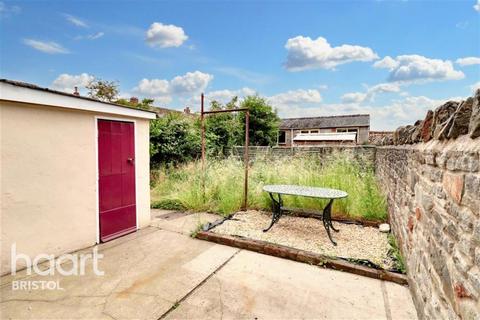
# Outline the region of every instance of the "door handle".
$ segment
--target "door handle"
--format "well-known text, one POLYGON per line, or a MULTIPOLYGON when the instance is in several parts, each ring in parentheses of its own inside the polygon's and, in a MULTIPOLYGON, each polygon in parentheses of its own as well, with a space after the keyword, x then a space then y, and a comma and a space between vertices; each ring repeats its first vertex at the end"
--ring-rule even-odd
POLYGON ((127 161, 132 164, 134 163, 134 158, 127 158, 127 161))

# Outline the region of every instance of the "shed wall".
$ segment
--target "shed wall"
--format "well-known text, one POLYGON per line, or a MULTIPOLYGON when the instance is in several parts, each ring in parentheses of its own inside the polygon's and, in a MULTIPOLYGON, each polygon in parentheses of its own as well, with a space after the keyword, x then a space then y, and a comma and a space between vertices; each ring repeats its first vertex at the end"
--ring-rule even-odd
MULTIPOLYGON (((97 205, 96 116, 113 116, 52 107, 31 105, 0 101, 1 138, 1 270, 2 274, 10 272, 11 245, 15 242, 17 252, 33 257, 40 253, 58 255, 93 245, 97 242, 97 205)), ((149 121, 144 119, 136 119, 136 191, 138 223, 139 227, 147 226, 150 220, 149 169, 149 121)), ((24 260, 18 260, 17 265, 18 269, 25 265, 24 260)), ((118 117, 127 120, 132 120, 128 118, 118 117)))

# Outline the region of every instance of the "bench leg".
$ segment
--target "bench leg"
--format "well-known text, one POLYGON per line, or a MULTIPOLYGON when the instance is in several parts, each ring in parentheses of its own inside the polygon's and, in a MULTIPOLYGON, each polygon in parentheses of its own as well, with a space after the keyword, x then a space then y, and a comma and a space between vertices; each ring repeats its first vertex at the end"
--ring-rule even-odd
POLYGON ((273 197, 272 193, 269 193, 270 196, 272 200, 272 219, 271 223, 268 228, 264 229, 263 232, 266 232, 272 228, 275 223, 279 220, 282 214, 283 201, 279 193, 278 196, 278 200, 277 200, 273 197))
POLYGON ((327 232, 329 238, 332 243, 336 246, 338 244, 331 238, 330 228, 336 232, 340 231, 336 229, 335 229, 332 224, 331 219, 331 208, 333 203, 333 199, 331 199, 323 211, 323 220, 322 218, 323 224, 327 232))

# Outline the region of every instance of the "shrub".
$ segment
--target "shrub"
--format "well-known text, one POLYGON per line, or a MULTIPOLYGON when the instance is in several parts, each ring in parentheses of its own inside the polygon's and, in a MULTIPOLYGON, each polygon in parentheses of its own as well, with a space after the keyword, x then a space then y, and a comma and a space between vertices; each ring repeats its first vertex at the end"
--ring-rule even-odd
MULTIPOLYGON (((265 98, 256 95, 254 96, 249 96, 245 97, 241 104, 241 108, 248 108, 250 113, 249 132, 250 145, 261 146, 271 146, 276 144, 279 124, 280 120, 272 106, 268 104, 265 98)), ((238 116, 239 123, 241 130, 237 140, 237 144, 244 145, 245 127, 245 113, 241 112, 238 116)))
POLYGON ((156 167, 162 164, 177 164, 189 161, 197 158, 201 150, 201 142, 199 134, 195 129, 193 124, 194 120, 181 115, 170 113, 164 117, 151 121, 150 126, 150 155, 152 167, 156 167))

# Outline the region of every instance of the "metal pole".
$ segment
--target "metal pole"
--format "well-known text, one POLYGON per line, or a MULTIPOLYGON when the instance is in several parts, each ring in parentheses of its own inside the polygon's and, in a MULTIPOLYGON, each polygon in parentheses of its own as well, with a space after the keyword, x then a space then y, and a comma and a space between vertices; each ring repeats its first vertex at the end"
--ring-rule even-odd
POLYGON ((201 97, 201 156, 202 176, 202 183, 203 199, 205 202, 205 181, 206 177, 205 158, 205 133, 204 112, 204 95, 202 92, 201 97))
POLYGON ((247 109, 245 117, 245 139, 244 160, 245 171, 244 182, 244 196, 243 211, 247 211, 248 199, 248 178, 249 156, 249 112, 247 109))

